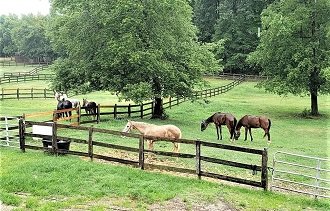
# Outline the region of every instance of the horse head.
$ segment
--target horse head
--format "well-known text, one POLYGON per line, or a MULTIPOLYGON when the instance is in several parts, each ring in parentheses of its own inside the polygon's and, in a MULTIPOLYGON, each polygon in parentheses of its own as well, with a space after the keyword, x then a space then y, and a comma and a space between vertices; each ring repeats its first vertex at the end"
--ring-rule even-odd
POLYGON ((235 140, 239 140, 238 139, 240 136, 240 130, 235 130, 234 136, 235 140))
POLYGON ((208 125, 205 120, 202 120, 201 123, 201 131, 204 131, 207 127, 208 125))
POLYGON ((123 130, 121 131, 127 133, 128 133, 133 129, 133 125, 131 121, 129 119, 123 130))
POLYGON ((86 107, 88 102, 87 99, 83 98, 83 107, 86 107))

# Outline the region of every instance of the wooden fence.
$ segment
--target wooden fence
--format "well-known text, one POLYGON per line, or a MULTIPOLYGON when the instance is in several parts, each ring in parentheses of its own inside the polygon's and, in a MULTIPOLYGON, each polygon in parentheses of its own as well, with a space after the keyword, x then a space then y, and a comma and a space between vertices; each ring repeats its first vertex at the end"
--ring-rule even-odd
POLYGON ((40 74, 32 75, 26 74, 24 75, 15 75, 8 77, 0 77, 0 84, 16 82, 24 82, 36 80, 49 80, 51 76, 52 78, 53 76, 53 74, 40 74))
POLYGON ((2 88, 1 91, 1 100, 8 99, 22 99, 27 98, 31 99, 36 98, 54 98, 54 91, 49 89, 37 89, 33 88, 29 89, 19 89, 21 88, 13 89, 6 89, 2 88))
POLYGON ((162 151, 154 151, 146 150, 144 146, 144 139, 167 142, 171 142, 174 140, 136 134, 130 134, 117 131, 95 128, 91 127, 73 126, 54 123, 48 123, 27 121, 23 122, 22 118, 19 122, 20 148, 24 153, 26 149, 42 150, 56 154, 61 153, 89 157, 92 159, 99 159, 127 164, 144 169, 157 169, 177 172, 197 175, 199 178, 204 177, 219 179, 262 188, 267 191, 268 181, 267 164, 268 160, 267 149, 261 150, 228 145, 212 143, 204 141, 198 140, 180 139, 175 141, 179 143, 186 144, 195 149, 195 154, 183 153, 177 153, 162 151), (223 149, 242 153, 255 154, 261 157, 261 163, 254 165, 220 159, 203 155, 203 147, 210 147, 216 149, 223 149), (255 181, 244 178, 240 178, 233 176, 224 175, 204 170, 203 166, 204 162, 244 169, 248 169, 254 172, 261 171, 261 176, 259 181, 255 181), (145 160, 145 153, 152 153, 158 156, 164 156, 190 159, 195 162, 195 169, 182 167, 175 167, 168 165, 161 165, 149 163, 145 160), (99 133, 120 136, 124 136, 138 139, 138 148, 97 141, 93 138, 94 133, 99 133), (126 158, 117 157, 113 154, 109 155, 102 155, 94 152, 94 146, 101 147, 103 152, 107 148, 119 150, 123 150, 130 153, 131 152, 138 153, 138 159, 134 160, 126 158), (89 136, 84 139, 58 136, 58 129, 64 129, 83 131, 87 131, 89 136), (43 135, 26 132, 26 126, 37 125, 48 126, 52 128, 52 135, 43 135), (74 143, 80 145, 88 145, 87 151, 70 150, 69 147, 65 149, 59 147, 59 143, 64 143, 62 141, 74 143), (41 145, 41 141, 38 145, 32 144, 28 144, 25 137, 37 137, 50 140, 50 146, 41 145))

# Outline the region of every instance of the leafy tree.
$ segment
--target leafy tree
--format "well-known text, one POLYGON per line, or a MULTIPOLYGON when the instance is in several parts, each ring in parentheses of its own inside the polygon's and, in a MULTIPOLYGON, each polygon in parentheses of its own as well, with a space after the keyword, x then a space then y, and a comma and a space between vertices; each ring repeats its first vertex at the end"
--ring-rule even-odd
POLYGON ((192 96, 194 86, 201 81, 203 72, 218 70, 219 66, 208 46, 197 44, 196 30, 191 21, 192 15, 191 8, 186 0, 118 0, 114 1, 98 0, 85 1, 79 0, 66 2, 55 0, 52 3, 52 11, 49 32, 55 47, 59 52, 62 58, 52 67, 57 71, 53 86, 57 89, 88 91, 95 90, 108 90, 117 92, 122 99, 138 102, 154 99, 156 103, 154 117, 159 117, 163 116, 162 98, 172 95, 181 96, 192 96))
POLYGON ((299 0, 285 0, 273 4, 262 13, 262 31, 260 43, 256 51, 251 54, 249 60, 262 66, 262 70, 263 74, 268 76, 269 79, 259 84, 267 90, 282 95, 290 93, 297 95, 309 94, 311 97, 311 115, 319 115, 317 98, 319 93, 330 93, 330 15, 330 1, 326 0, 307 0, 303 1, 299 0))
POLYGON ((13 56, 17 50, 17 47, 13 41, 11 32, 17 23, 18 21, 18 17, 14 15, 7 16, 3 15, 1 16, 0 17, 0 56, 13 56))
POLYGON ((194 3, 194 22, 197 27, 199 30, 198 37, 200 41, 209 43, 212 42, 212 39, 214 35, 214 27, 219 17, 218 12, 218 6, 220 1, 218 0, 196 0, 194 3))
POLYGON ((252 73, 254 74, 259 72, 259 68, 257 66, 253 66, 246 62, 247 55, 255 50, 259 42, 258 33, 257 35, 258 29, 261 25, 260 15, 262 11, 271 1, 259 0, 225 0, 219 1, 218 10, 218 17, 219 17, 215 26, 214 39, 215 40, 225 39, 225 49, 222 58, 224 62, 224 71, 234 73, 252 73))
POLYGON ((51 47, 50 40, 46 37, 45 30, 46 25, 47 17, 43 16, 36 16, 32 15, 25 15, 20 18, 15 25, 11 32, 12 39, 16 46, 17 46, 17 50, 19 54, 25 56, 29 58, 44 58, 42 59, 52 58, 55 56, 53 51, 51 47))

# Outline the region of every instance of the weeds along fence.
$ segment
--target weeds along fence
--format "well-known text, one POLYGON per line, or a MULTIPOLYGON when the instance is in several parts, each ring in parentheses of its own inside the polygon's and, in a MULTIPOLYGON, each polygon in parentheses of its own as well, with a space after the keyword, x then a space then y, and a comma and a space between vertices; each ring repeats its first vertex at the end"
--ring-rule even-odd
POLYGON ((0 77, 0 84, 10 83, 15 82, 24 82, 36 80, 49 80, 52 76, 53 78, 53 74, 25 74, 23 75, 14 75, 10 76, 0 77))
POLYGON ((42 150, 56 155, 61 154, 67 154, 88 157, 92 160, 98 159, 126 164, 143 169, 154 169, 170 171, 194 175, 198 175, 198 178, 205 177, 223 180, 262 188, 267 191, 268 178, 267 167, 268 158, 267 149, 261 150, 214 143, 199 140, 179 139, 178 140, 153 137, 136 134, 130 134, 112 130, 102 129, 91 127, 73 126, 61 124, 26 121, 24 122, 22 118, 19 122, 20 148, 24 153, 26 149, 42 150), (163 143, 171 142, 175 141, 181 144, 182 153, 175 153, 164 150, 152 150, 145 149, 144 140, 152 140, 163 143), (46 126, 52 129, 51 135, 35 134, 26 130, 34 125, 46 126), (240 156, 234 156, 234 158, 242 158, 242 161, 225 160, 219 150, 225 150, 228 154, 239 153, 240 156), (234 175, 227 175, 222 171, 217 171, 218 166, 224 166, 230 168, 227 172, 235 172, 231 169, 243 169, 242 173, 234 175), (249 159, 251 155, 259 157, 254 160, 254 164, 243 163, 249 159), (248 172, 256 173, 261 172, 260 176, 254 175, 257 179, 252 179, 252 177, 248 172), (157 162, 160 156, 166 157, 166 159, 161 159, 162 162, 157 162), (33 141, 31 137, 43 139, 38 141, 33 141), (73 137, 69 137, 64 134, 77 134, 73 137), (217 152, 212 155, 207 153, 209 151, 217 152), (63 143, 68 143, 64 148, 63 143), (212 163, 213 167, 207 164, 212 163), (103 141, 96 141, 99 139, 103 141))
POLYGON ((47 89, 37 89, 33 88, 29 89, 19 89, 21 88, 13 89, 6 89, 2 88, 1 91, 1 100, 8 99, 24 99, 43 98, 54 98, 54 94, 53 90, 47 89))

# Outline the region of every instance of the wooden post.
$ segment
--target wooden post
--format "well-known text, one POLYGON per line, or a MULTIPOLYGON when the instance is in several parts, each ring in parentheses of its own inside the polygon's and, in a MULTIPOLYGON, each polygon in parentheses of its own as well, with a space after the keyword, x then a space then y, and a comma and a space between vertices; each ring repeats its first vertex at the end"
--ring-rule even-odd
POLYGON ((266 192, 267 188, 268 190, 268 174, 267 169, 268 155, 267 148, 264 148, 264 150, 262 154, 262 163, 261 178, 261 182, 262 186, 266 192))
POLYGON ((4 98, 4 88, 2 88, 2 101, 4 98))
POLYGON ((58 146, 57 145, 57 123, 55 122, 53 122, 52 129, 52 152, 57 155, 58 146))
POLYGON ((129 104, 128 107, 128 116, 130 119, 131 115, 131 104, 129 104))
MULTIPOLYGON (((22 152, 25 152, 25 127, 24 120, 25 119, 21 118, 19 120, 19 134, 20 148, 22 152)), ((23 116, 24 118, 24 113, 23 116)))
POLYGON ((17 98, 19 101, 19 88, 17 88, 17 98))
POLYGON ((141 104, 140 107, 140 118, 143 118, 143 104, 141 104))
POLYGON ((92 144, 93 140, 92 142, 93 128, 93 124, 89 129, 88 144, 88 154, 91 160, 92 162, 93 160, 93 142, 92 144))
POLYGON ((46 87, 44 90, 44 97, 46 100, 46 87))
POLYGON ((143 171, 144 167, 144 137, 142 134, 139 139, 139 166, 143 171))
POLYGON ((172 104, 172 97, 170 95, 169 100, 169 107, 171 110, 172 104))
POLYGON ((97 107, 97 125, 100 121, 100 104, 98 104, 97 107))
POLYGON ((80 125, 81 117, 81 107, 79 103, 78 107, 77 112, 78 115, 77 120, 78 125, 80 125))
POLYGON ((117 104, 115 104, 114 107, 114 119, 118 118, 117 117, 117 104))
POLYGON ((195 141, 196 145, 196 174, 198 175, 198 179, 201 179, 201 142, 198 138, 196 142, 195 141))
POLYGON ((33 100, 33 88, 31 88, 31 97, 33 100))

